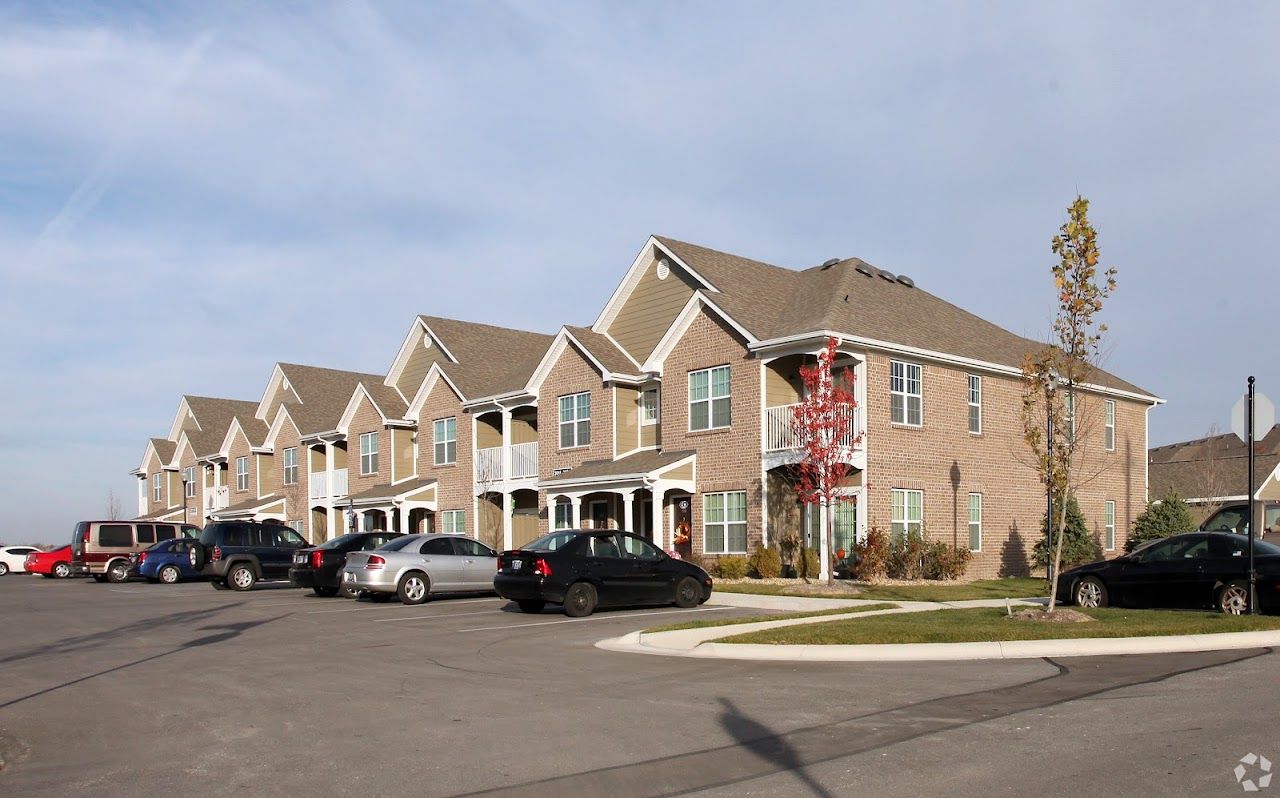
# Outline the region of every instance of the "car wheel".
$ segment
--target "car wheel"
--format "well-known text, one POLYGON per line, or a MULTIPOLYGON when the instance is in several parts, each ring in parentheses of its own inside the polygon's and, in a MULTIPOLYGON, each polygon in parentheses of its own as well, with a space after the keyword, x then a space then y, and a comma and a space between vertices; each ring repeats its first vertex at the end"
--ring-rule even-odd
POLYGON ((175 584, 181 581, 181 573, 177 567, 172 565, 166 565, 161 568, 157 576, 160 582, 166 584, 175 584))
POLYGON ((126 561, 117 560, 109 565, 107 572, 107 578, 109 582, 118 584, 128 581, 129 567, 126 561))
POLYGON ((595 608, 597 603, 597 594, 593 586, 585 582, 579 582, 572 585, 566 593, 563 606, 565 614, 570 617, 582 617, 589 616, 595 608))
POLYGON ((53 576, 60 579, 68 578, 71 574, 71 570, 69 564, 62 562, 60 562, 55 564, 52 570, 53 576))
POLYGON ((251 567, 245 564, 239 564, 232 567, 227 576, 227 582, 234 589, 238 591, 248 591, 253 587, 257 580, 255 575, 251 567))
POLYGON ((1217 607, 1223 614, 1242 615, 1248 611, 1248 601, 1249 593, 1247 584, 1240 581, 1234 581, 1225 585, 1219 592, 1217 602, 1217 607))
POLYGON ((545 602, 541 600, 521 600, 516 603, 520 610, 525 613, 532 614, 536 614, 541 613, 545 606, 545 602))
POLYGON ((225 579, 213 579, 209 581, 215 590, 225 590, 230 589, 225 579))
POLYGON ((7 575, 9 572, 9 567, 5 562, 0 562, 0 576, 7 575))
POLYGON ((1076 583, 1072 592, 1073 601, 1076 606, 1084 608, 1102 608, 1108 606, 1108 594, 1105 585, 1095 577, 1085 577, 1076 583))
POLYGON ((419 605, 424 603, 429 599, 430 587, 430 580, 428 576, 419 572, 410 572, 401 578, 397 590, 397 594, 404 605, 419 605))
POLYGON ((368 591, 368 598, 375 603, 386 603, 391 599, 393 594, 381 592, 368 591))
POLYGON ((337 595, 338 589, 333 587, 325 586, 313 586, 313 591, 316 596, 328 598, 337 595))
POLYGON ((696 579, 686 576, 677 583, 674 596, 674 602, 677 607, 686 609, 695 607, 700 603, 701 593, 701 587, 696 579))
POLYGON ((205 563, 205 550, 203 545, 197 542, 192 544, 188 552, 188 561, 193 570, 200 571, 205 563))

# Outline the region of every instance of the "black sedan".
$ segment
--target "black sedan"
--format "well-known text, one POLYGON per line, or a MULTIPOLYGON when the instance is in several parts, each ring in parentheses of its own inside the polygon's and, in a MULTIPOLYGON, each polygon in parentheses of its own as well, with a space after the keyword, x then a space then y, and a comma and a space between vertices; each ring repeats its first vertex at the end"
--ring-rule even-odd
POLYGON ((341 574, 348 553, 375 549, 401 535, 395 532, 372 531, 346 534, 328 541, 318 546, 297 551, 294 555, 292 564, 288 572, 291 585, 300 588, 311 587, 317 596, 332 597, 338 593, 341 585, 341 574))
MULTIPOLYGON (((1124 556, 1082 566, 1063 572, 1058 584, 1058 600, 1084 607, 1102 607, 1114 605, 1142 608, 1215 608, 1224 613, 1239 614, 1247 610, 1248 590, 1248 537, 1231 533, 1195 532, 1176 535, 1149 543, 1124 556)), ((1267 542, 1255 541, 1254 550, 1259 608, 1263 611, 1280 611, 1280 547, 1267 542)))
POLYGON ((502 552, 493 585, 499 596, 516 602, 523 612, 540 613, 547 603, 562 604, 566 616, 579 617, 591 614, 596 607, 674 604, 683 608, 692 608, 706 601, 712 591, 712 579, 704 570, 690 563, 672 558, 642 538, 629 533, 610 530, 559 530, 538 538, 520 549, 502 552))

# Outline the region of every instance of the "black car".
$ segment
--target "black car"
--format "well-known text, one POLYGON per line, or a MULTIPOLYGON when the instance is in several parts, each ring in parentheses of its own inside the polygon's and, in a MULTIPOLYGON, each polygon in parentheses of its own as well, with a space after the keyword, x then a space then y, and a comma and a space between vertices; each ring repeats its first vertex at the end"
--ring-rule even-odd
POLYGON ((196 544, 192 545, 188 554, 191 567, 210 579, 215 588, 224 589, 228 587, 242 591, 250 590, 259 580, 279 580, 286 579, 296 551, 307 546, 306 540, 294 530, 284 525, 246 521, 213 522, 205 526, 196 544))
POLYGON ((346 534, 328 541, 318 546, 297 551, 293 555, 293 564, 288 573, 290 583, 295 587, 304 588, 311 587, 317 596, 331 597, 337 594, 341 585, 342 569, 350 552, 376 549, 393 539, 401 536, 398 532, 372 531, 346 534))
MULTIPOLYGON (((1153 541, 1127 555, 1082 566, 1063 572, 1058 583, 1058 600, 1086 607, 1124 606, 1140 608, 1215 608, 1224 613, 1239 614, 1246 610, 1248 593, 1248 537, 1232 533, 1192 532, 1153 541)), ((1254 551, 1259 607, 1261 611, 1280 611, 1280 547, 1264 541, 1254 541, 1254 551)))
POLYGON ((520 549, 502 552, 493 586, 501 597, 515 601, 523 612, 539 613, 547 603, 562 604, 566 615, 577 617, 589 615, 598 606, 624 606, 673 604, 683 608, 695 607, 709 599, 712 589, 712 579, 704 570, 690 563, 672 558, 642 538, 629 533, 610 530, 559 530, 538 538, 520 549))

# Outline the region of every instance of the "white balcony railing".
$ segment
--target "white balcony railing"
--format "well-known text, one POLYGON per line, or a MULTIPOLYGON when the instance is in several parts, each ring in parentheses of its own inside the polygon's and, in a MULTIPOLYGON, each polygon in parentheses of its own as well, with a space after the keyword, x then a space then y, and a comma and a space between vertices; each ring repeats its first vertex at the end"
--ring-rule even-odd
MULTIPOLYGON (((782 451, 800 448, 801 440, 794 427, 794 410, 798 404, 766 408, 766 426, 765 447, 766 451, 782 451)), ((855 435, 861 431, 861 409, 852 405, 841 405, 838 410, 844 431, 840 443, 842 447, 853 449, 862 449, 861 439, 854 443, 855 435)))
POLYGON ((538 443, 533 441, 528 443, 515 444, 510 447, 511 473, 511 478, 534 477, 538 476, 538 443))
POLYGON ((218 510, 226 508, 229 504, 229 486, 221 486, 210 489, 208 494, 209 510, 218 510))
POLYGON ((344 468, 310 474, 310 499, 326 499, 346 496, 348 492, 348 471, 344 468))
POLYGON ((502 447, 479 448, 476 452, 475 467, 475 477, 477 482, 485 483, 503 480, 502 455, 502 447))

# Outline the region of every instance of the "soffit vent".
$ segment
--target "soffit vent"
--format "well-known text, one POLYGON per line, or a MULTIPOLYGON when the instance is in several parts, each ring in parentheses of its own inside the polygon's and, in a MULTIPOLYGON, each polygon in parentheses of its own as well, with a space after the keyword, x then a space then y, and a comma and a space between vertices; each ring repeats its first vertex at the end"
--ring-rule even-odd
POLYGON ((663 280, 667 279, 670 273, 670 264, 668 258, 662 258, 657 261, 656 274, 659 280, 663 280))

